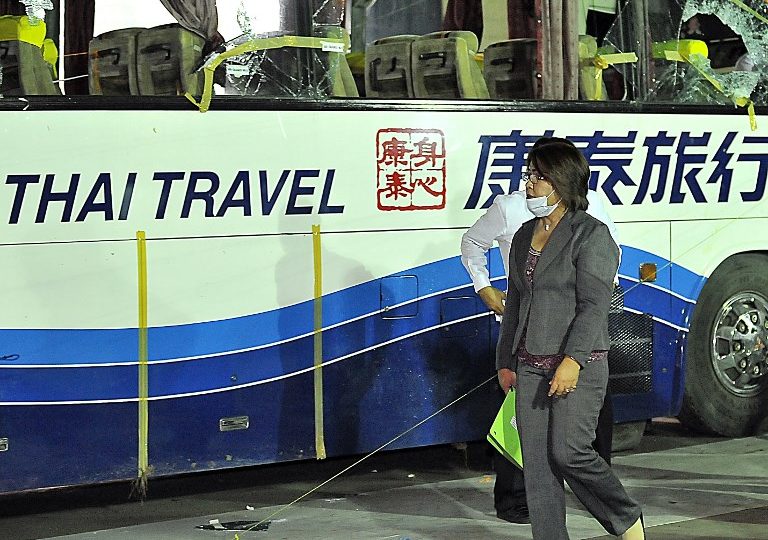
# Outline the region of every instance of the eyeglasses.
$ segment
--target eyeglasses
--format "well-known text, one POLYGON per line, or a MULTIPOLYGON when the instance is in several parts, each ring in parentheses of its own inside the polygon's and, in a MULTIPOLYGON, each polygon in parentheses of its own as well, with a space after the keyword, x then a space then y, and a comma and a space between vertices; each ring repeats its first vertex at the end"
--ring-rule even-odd
POLYGON ((534 185, 543 180, 547 182, 547 178, 537 172, 531 172, 527 171, 522 173, 522 178, 525 183, 530 183, 534 185))

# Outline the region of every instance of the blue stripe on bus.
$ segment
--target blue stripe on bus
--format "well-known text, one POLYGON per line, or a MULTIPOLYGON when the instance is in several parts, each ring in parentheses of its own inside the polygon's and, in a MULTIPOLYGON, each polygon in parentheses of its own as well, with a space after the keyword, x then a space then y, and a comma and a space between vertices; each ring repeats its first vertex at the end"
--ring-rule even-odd
MULTIPOLYGON (((313 365, 313 337, 309 336, 275 347, 233 354, 209 356, 189 362, 149 364, 149 396, 153 397, 220 390, 262 381, 307 369, 313 365)), ((123 366, 31 369, 15 369, 9 385, 0 385, 0 402, 21 402, 82 401, 128 399, 137 397, 137 366, 123 366)), ((421 300, 416 317, 406 319, 385 319, 380 316, 368 317, 324 332, 324 359, 328 361, 348 355, 354 355, 344 362, 357 363, 365 349, 407 336, 419 330, 433 328, 427 332, 439 334, 442 329, 434 328, 441 315, 450 315, 444 323, 481 313, 481 304, 469 286, 457 294, 467 295, 462 306, 443 306, 446 295, 421 300)), ((458 295, 454 293, 448 293, 450 301, 455 301, 458 295)))
MULTIPOLYGON (((225 320, 152 328, 149 332, 150 360, 157 360, 221 354, 266 345, 312 332, 312 301, 267 312, 225 320)), ((137 362, 137 331, 133 329, 111 329, 13 330, 0 330, 1 355, 18 354, 18 359, 2 365, 56 365, 137 362)), ((380 280, 376 279, 323 297, 324 327, 329 326, 367 315, 376 318, 380 315, 371 313, 380 309, 380 280)), ((628 294, 625 300, 627 307, 652 314, 675 325, 685 327, 688 308, 683 307, 684 302, 663 290, 626 282, 625 289, 645 291, 628 294)), ((419 295, 423 296, 467 285, 466 273, 457 256, 393 274, 418 276, 419 295)), ((661 271, 655 285, 689 298, 698 294, 705 278, 673 263, 669 272, 661 271)), ((621 273, 635 276, 640 262, 655 262, 663 269, 668 263, 665 259, 644 251, 624 246, 621 273)), ((491 268, 502 269, 497 248, 491 252, 491 268)), ((416 311, 423 311, 422 305, 431 305, 430 299, 422 299, 415 303, 416 311)), ((415 331, 426 326, 408 323, 409 331, 415 331)), ((466 286, 463 294, 472 295, 471 287, 466 286)))
POLYGON ((646 251, 628 246, 622 246, 622 257, 619 274, 639 278, 639 268, 642 263, 657 263, 657 279, 654 284, 693 301, 697 299, 702 287, 706 281, 706 278, 686 268, 657 255, 646 251))

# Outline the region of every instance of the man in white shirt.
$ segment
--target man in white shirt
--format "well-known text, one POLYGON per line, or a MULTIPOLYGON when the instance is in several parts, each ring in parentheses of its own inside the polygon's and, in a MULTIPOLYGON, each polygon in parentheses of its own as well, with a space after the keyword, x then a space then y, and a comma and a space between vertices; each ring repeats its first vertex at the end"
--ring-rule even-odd
MULTIPOLYGON (((463 234, 461 242, 461 259, 471 278, 476 292, 488 308, 499 317, 503 314, 505 293, 491 284, 488 268, 487 251, 498 242, 506 276, 509 276, 509 252, 513 236, 524 223, 534 218, 526 204, 526 194, 523 190, 496 197, 492 205, 478 221, 463 234)), ((515 523, 529 523, 524 484, 523 473, 499 454, 494 453, 494 462, 497 475, 494 490, 494 505, 499 518, 515 523)), ((607 395, 598 420, 596 439, 593 445, 600 456, 610 465, 613 417, 610 399, 607 395)), ((620 246, 616 227, 608 215, 597 193, 588 190, 587 197, 589 205, 587 213, 606 224, 613 239, 620 246)), ((560 138, 541 138, 534 146, 554 142, 571 142, 560 138)))
MULTIPOLYGON (((503 302, 505 293, 491 285, 487 263, 487 251, 493 246, 494 242, 498 242, 506 277, 509 273, 509 250, 513 236, 523 223, 535 217, 527 208, 525 191, 521 190, 510 194, 497 196, 492 205, 462 237, 461 246, 462 262, 469 273, 476 291, 488 308, 500 316, 503 312, 503 302)), ((619 245, 617 228, 606 212, 598 194, 593 191, 588 191, 587 198, 589 205, 587 213, 606 224, 613 239, 619 245)))

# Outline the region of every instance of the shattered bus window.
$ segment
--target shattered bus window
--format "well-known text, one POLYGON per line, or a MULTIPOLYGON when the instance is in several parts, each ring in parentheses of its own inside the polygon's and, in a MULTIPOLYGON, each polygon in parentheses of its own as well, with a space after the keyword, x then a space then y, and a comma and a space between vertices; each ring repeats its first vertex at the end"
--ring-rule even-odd
POLYGON ((742 0, 738 3, 730 1, 716 0, 689 0, 686 4, 683 14, 684 20, 699 14, 715 16, 740 37, 745 48, 744 54, 737 58, 732 68, 734 74, 753 73, 748 77, 736 77, 732 83, 742 92, 750 86, 752 78, 756 80, 750 92, 755 103, 764 104, 768 95, 768 81, 765 76, 768 72, 768 36, 766 36, 766 24, 768 24, 768 4, 761 0, 742 0))
POLYGON ((57 46, 58 34, 55 24, 45 24, 58 21, 58 14, 54 11, 54 4, 49 0, 22 0, 14 8, 7 6, 0 13, 0 68, 2 72, 0 79, 0 96, 49 95, 59 95, 58 74, 59 55, 57 46))
POLYGON ((622 10, 616 22, 606 38, 607 43, 619 50, 636 50, 640 59, 637 65, 621 67, 633 98, 642 101, 733 105, 744 105, 751 98, 759 102, 765 86, 763 81, 768 54, 764 32, 765 24, 768 20, 768 7, 763 1, 751 0, 736 3, 729 0, 649 0, 645 2, 628 2, 622 10))
POLYGON ((36 24, 44 20, 46 15, 46 11, 50 11, 54 9, 54 6, 52 0, 20 0, 21 3, 25 5, 27 15, 29 18, 31 24, 36 24))
MULTIPOLYGON (((243 34, 223 45, 225 51, 241 50, 251 44, 252 48, 225 61, 225 90, 226 94, 311 99, 320 99, 332 96, 357 95, 344 55, 349 49, 349 38, 344 28, 344 0, 315 0, 311 2, 276 0, 241 0, 236 19, 243 34), (291 36, 314 39, 300 43, 292 40, 291 36)), ((217 52, 207 59, 208 64, 222 52, 217 52)))

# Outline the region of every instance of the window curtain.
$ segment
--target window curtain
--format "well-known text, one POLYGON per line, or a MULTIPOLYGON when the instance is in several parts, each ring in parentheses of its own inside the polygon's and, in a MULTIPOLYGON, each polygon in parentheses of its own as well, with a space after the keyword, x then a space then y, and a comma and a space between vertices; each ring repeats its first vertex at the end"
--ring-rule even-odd
POLYGON ((88 53, 89 43, 93 37, 94 25, 95 0, 66 0, 64 28, 64 72, 68 80, 65 81, 65 94, 70 95, 85 95, 89 93, 88 82, 88 53))
POLYGON ((472 32, 478 37, 478 42, 482 42, 483 26, 482 0, 448 0, 448 2, 442 26, 442 30, 463 30, 472 32))
POLYGON ((535 38, 537 30, 537 18, 536 14, 537 4, 536 0, 508 0, 508 17, 509 39, 528 38, 535 38))
POLYGON ((537 21, 542 21, 537 30, 542 80, 542 99, 573 100, 578 99, 579 62, 578 55, 578 27, 579 23, 578 10, 578 2, 571 0, 536 0, 537 21))
MULTIPOLYGON (((541 75, 541 95, 543 99, 564 100, 578 100, 579 59, 578 54, 579 2, 575 0, 508 0, 508 10, 509 38, 536 38, 539 44, 538 51, 537 70, 541 75)), ((482 0, 449 0, 442 29, 471 30, 481 38, 483 21, 482 0)))
POLYGON ((161 2, 176 20, 185 28, 198 34, 208 40, 217 33, 218 23, 218 13, 216 4, 216 0, 160 0, 161 2))
POLYGON ((218 31, 218 13, 216 0, 160 0, 173 17, 185 28, 205 38, 206 42, 203 52, 204 57, 224 43, 224 39, 218 31))

